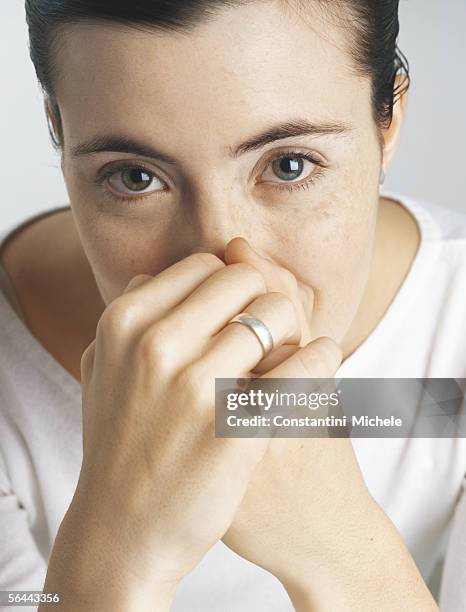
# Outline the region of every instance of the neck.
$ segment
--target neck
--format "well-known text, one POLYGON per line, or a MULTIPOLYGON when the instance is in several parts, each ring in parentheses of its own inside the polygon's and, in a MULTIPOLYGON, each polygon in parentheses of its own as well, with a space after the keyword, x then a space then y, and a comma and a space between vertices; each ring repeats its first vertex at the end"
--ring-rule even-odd
POLYGON ((367 284, 358 310, 341 344, 343 352, 343 361, 357 349, 375 329, 384 316, 405 280, 419 247, 420 239, 418 224, 410 212, 398 202, 385 198, 380 198, 378 211, 372 263, 367 284))

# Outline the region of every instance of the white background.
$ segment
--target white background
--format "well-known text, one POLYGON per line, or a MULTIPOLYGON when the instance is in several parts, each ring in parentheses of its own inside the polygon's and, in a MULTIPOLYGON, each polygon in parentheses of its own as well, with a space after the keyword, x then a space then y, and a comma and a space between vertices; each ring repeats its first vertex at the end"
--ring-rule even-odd
MULTIPOLYGON (((400 0, 401 31, 399 44, 410 63, 412 82, 410 93, 408 113, 397 157, 387 177, 386 187, 390 190, 433 201, 466 212, 466 74, 464 65, 466 60, 466 0, 400 0)), ((0 170, 1 188, 0 228, 6 227, 41 211, 63 205, 68 202, 57 155, 50 144, 43 111, 41 95, 28 54, 23 2, 19 0, 0 0, 0 170)))

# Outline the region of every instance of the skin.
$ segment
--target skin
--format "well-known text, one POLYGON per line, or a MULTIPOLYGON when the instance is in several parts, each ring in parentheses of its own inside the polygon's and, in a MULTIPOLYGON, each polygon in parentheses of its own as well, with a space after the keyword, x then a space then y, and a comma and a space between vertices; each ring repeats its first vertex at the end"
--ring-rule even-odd
MULTIPOLYGON (((55 89, 62 114, 65 143, 63 165, 76 230, 105 305, 121 294, 129 279, 140 272, 154 275, 192 252, 208 251, 223 259, 226 243, 239 234, 254 244, 254 248, 290 270, 316 292, 311 337, 328 335, 342 346, 346 358, 369 330, 363 328, 369 310, 381 310, 386 304, 362 305, 371 272, 378 214, 387 214, 378 210, 378 180, 382 157, 371 113, 369 80, 356 77, 344 46, 344 33, 316 17, 312 28, 301 20, 283 17, 283 9, 273 3, 253 5, 220 13, 214 24, 200 25, 191 35, 146 34, 112 26, 78 27, 67 33, 60 46, 58 67, 63 67, 55 89), (169 184, 142 199, 125 202, 94 182, 100 169, 121 159, 142 163, 169 184), (288 138, 232 160, 226 151, 275 123, 303 117, 314 121, 347 123, 352 129, 348 135, 288 138), (290 147, 302 153, 315 152, 326 160, 327 168, 309 189, 297 189, 290 194, 271 170, 271 161, 290 147), (121 135, 150 145, 178 160, 171 165, 135 155, 110 152, 72 157, 73 148, 100 135, 121 135)), ((389 165, 398 135, 401 118, 395 117, 390 133, 386 133, 385 169, 389 165)), ((306 162, 304 177, 320 170, 310 162, 306 162)), ((400 275, 400 267, 394 259, 394 274, 400 275)))
MULTIPOLYGON (((391 127, 384 134, 383 157, 372 115, 369 80, 354 73, 343 30, 325 22, 316 10, 304 22, 275 2, 225 10, 187 35, 146 33, 106 24, 67 27, 60 45, 56 94, 63 122, 63 168, 73 216, 64 221, 69 270, 83 274, 92 305, 81 317, 70 363, 75 363, 84 339, 96 335, 79 363, 84 395, 84 462, 77 491, 54 545, 45 590, 64 590, 85 610, 94 585, 86 572, 99 570, 103 585, 116 576, 132 598, 127 607, 157 602, 158 609, 168 609, 178 582, 221 536, 232 549, 278 576, 298 610, 356 610, 437 609, 398 533, 367 491, 349 440, 290 440, 224 442, 204 433, 211 425, 212 406, 206 398, 215 375, 243 375, 252 370, 267 376, 330 376, 375 326, 403 280, 418 245, 412 219, 393 202, 379 201, 378 181, 381 165, 389 166, 397 144, 406 101, 397 105, 391 127), (350 130, 344 135, 294 136, 232 159, 227 151, 278 122, 296 119, 344 123, 350 130), (95 184, 98 172, 120 160, 141 164, 163 180, 150 195, 124 202, 111 181, 95 184), (149 560, 161 554, 169 564, 147 564, 135 541, 115 540, 114 533, 124 534, 124 512, 113 518, 112 539, 105 538, 101 525, 114 515, 114 491, 125 490, 144 516, 153 516, 154 505, 160 508, 158 525, 143 523, 140 533, 149 560), (314 184, 289 192, 271 171, 271 161, 290 148, 302 154, 311 152, 326 162, 324 171, 308 162, 304 174, 314 174, 314 184), (106 151, 76 155, 76 148, 102 135, 122 136, 155 148, 176 160, 174 164, 130 153, 106 151), (208 462, 180 450, 152 423, 153 429, 133 423, 130 437, 127 418, 147 403, 158 420, 170 413, 168 425, 186 442, 196 440, 208 462), (269 325, 281 350, 262 362, 256 339, 242 326, 226 326, 230 317, 247 308, 269 325), (113 456, 115 446, 105 430, 112 421, 120 453, 135 463, 140 486, 133 492, 128 474, 113 456), (195 412, 194 431, 187 429, 185 420, 164 404, 167 393, 195 412), (183 516, 153 495, 172 486, 180 492, 183 516), (178 531, 192 538, 190 555, 176 537, 178 531), (406 238, 394 259, 393 236, 406 238), (136 558, 144 589, 131 572, 136 558), (295 508, 310 510, 317 520, 310 522, 295 508), (98 564, 102 547, 108 551, 105 569, 98 564), (190 254, 210 252, 209 265, 190 254), (150 456, 140 456, 144 440, 150 441, 150 456), (158 384, 148 392, 150 376, 156 371, 158 384), (231 478, 231 463, 245 467, 231 478), (200 291, 193 303, 185 288, 200 291), (159 285, 168 270, 171 284, 159 285), (89 533, 93 536, 83 549, 81 542, 89 533), (175 467, 166 471, 155 468, 161 464, 175 467), (344 506, 343 514, 326 510, 344 506), (199 519, 209 512, 209 526, 199 519), (92 501, 95 517, 86 510, 92 501), (295 514, 295 521, 278 520, 295 514)), ((107 609, 94 598, 95 609, 107 609)))

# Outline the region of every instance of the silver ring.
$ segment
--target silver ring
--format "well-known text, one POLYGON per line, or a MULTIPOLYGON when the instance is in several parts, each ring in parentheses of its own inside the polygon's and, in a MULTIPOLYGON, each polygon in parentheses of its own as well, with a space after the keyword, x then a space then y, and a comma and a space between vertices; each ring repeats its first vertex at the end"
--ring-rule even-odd
POLYGON ((246 312, 243 312, 231 319, 228 323, 240 323, 250 328, 254 333, 258 339, 263 349, 263 358, 269 354, 273 350, 274 344, 273 338, 267 326, 259 319, 246 312))

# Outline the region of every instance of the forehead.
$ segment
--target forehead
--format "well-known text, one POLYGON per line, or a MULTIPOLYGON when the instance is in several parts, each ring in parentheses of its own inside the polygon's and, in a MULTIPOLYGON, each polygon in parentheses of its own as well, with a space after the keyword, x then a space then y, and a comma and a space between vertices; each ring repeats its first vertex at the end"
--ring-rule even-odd
POLYGON ((163 32, 159 30, 141 30, 107 22, 78 24, 66 28, 60 36, 56 60, 57 76, 55 87, 57 97, 71 140, 96 130, 132 131, 133 135, 144 135, 149 130, 171 137, 201 130, 215 138, 237 138, 238 130, 260 128, 265 123, 304 113, 314 120, 339 120, 355 124, 370 116, 370 83, 356 74, 348 50, 344 31, 328 21, 317 9, 309 10, 305 19, 273 2, 255 2, 244 6, 221 10, 215 17, 183 32, 163 32))

